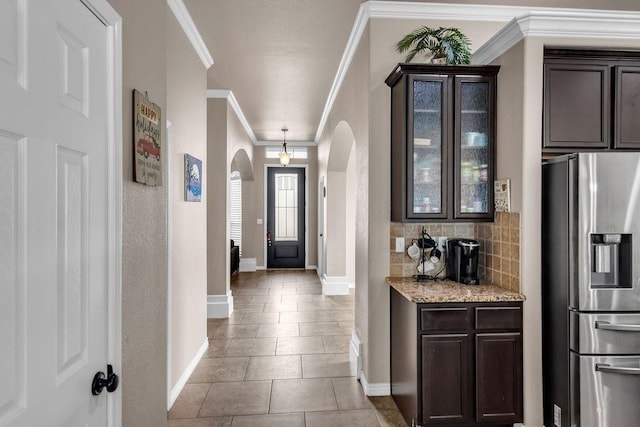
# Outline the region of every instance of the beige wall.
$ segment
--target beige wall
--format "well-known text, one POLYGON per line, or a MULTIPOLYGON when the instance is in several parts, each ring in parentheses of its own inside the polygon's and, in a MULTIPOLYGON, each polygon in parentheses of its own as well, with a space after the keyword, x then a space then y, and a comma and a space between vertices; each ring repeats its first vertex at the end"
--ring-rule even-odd
POLYGON ((229 115, 229 107, 226 99, 215 99, 209 98, 207 102, 207 159, 206 192, 207 200, 211 201, 207 206, 207 295, 226 295, 230 287, 229 283, 230 267, 229 262, 230 255, 229 250, 230 246, 228 220, 228 183, 230 178, 231 166, 228 154, 227 138, 229 115))
POLYGON ((170 387, 174 387, 204 342, 207 338, 206 323, 207 267, 206 215, 207 201, 205 196, 200 203, 185 201, 184 177, 185 171, 184 158, 185 152, 203 161, 203 188, 207 187, 206 175, 206 70, 173 14, 167 13, 167 109, 166 118, 173 124, 170 128, 171 168, 169 172, 171 221, 171 318, 171 370, 170 387))
POLYGON ((338 171, 328 170, 326 177, 326 185, 327 189, 326 200, 327 207, 326 226, 325 230, 326 236, 326 275, 330 277, 345 277, 347 273, 346 268, 346 200, 347 196, 346 187, 346 171, 338 171))
POLYGON ((355 144, 352 144, 351 150, 349 154, 346 170, 346 200, 345 211, 346 215, 345 224, 345 244, 346 274, 348 283, 355 284, 355 256, 356 234, 356 198, 352 196, 356 193, 356 186, 357 182, 356 167, 355 144))
POLYGON ((511 0, 435 0, 424 2, 443 3, 476 4, 511 5, 516 6, 558 7, 573 8, 613 9, 628 10, 640 10, 640 4, 635 0, 545 0, 527 0, 523 1, 511 0))
MULTIPOLYGON (((122 273, 122 372, 123 426, 166 426, 167 357, 167 266, 166 187, 149 187, 133 182, 132 111, 132 89, 147 91, 151 100, 162 108, 163 129, 166 110, 166 19, 167 9, 164 2, 145 0, 132 2, 128 0, 108 0, 123 19, 123 228, 122 273)), ((162 135, 163 178, 167 182, 165 135, 164 131, 162 135)))

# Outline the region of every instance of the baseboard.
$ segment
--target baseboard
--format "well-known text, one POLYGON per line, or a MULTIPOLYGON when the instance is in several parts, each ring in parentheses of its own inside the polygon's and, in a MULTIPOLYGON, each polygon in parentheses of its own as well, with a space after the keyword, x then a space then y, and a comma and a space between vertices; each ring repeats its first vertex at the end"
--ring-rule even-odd
POLYGON ((360 381, 364 391, 365 395, 370 396, 387 396, 391 395, 391 390, 390 383, 368 383, 365 376, 362 371, 360 374, 360 381))
POLYGON ((186 384, 190 376, 191 376, 197 365, 207 350, 209 343, 208 338, 205 337, 205 339, 202 345, 177 382, 175 386, 171 389, 170 399, 168 403, 168 410, 170 410, 186 384))
POLYGON ((323 275, 321 278, 322 287, 322 291, 324 295, 349 295, 349 285, 348 280, 346 276, 331 276, 323 275))
POLYGON ((264 266, 256 266, 256 271, 262 270, 266 270, 266 267, 264 266))
POLYGON ((316 265, 307 265, 306 269, 309 270, 316 270, 317 272, 318 268, 316 265))
POLYGON ((242 258, 240 259, 239 270, 241 272, 255 272, 257 268, 256 267, 256 258, 242 258))
POLYGON ((207 295, 207 318, 229 318, 233 311, 233 296, 231 295, 231 291, 226 295, 207 295))
POLYGON ((359 380, 362 367, 362 347, 361 342, 356 332, 357 331, 353 331, 349 347, 349 352, 350 370, 353 375, 359 380))

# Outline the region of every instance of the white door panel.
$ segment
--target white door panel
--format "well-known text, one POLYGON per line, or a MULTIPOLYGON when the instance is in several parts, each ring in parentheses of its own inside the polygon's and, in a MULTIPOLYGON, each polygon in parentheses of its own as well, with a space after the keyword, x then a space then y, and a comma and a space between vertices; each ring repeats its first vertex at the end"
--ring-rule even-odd
POLYGON ((108 222, 108 70, 107 28, 78 0, 0 0, 0 168, 0 357, 0 377, 7 380, 0 389, 0 426, 107 426, 107 392, 97 396, 91 395, 91 382, 96 371, 107 371, 108 222))

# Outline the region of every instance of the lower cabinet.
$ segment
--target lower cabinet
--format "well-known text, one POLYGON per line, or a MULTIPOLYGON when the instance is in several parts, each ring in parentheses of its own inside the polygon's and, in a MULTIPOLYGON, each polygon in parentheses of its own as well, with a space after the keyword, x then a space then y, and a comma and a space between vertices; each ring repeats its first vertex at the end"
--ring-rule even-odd
POLYGON ((522 386, 522 306, 520 302, 510 303, 467 303, 421 304, 412 303, 392 288, 391 293, 391 393, 408 425, 421 426, 455 425, 460 426, 490 425, 497 426, 521 422, 523 417, 522 386))

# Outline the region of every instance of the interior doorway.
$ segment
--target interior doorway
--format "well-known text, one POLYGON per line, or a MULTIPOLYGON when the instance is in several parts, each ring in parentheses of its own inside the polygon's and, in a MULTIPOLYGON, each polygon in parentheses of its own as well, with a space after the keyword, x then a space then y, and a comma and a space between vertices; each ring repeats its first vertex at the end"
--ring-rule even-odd
POLYGON ((269 167, 267 171, 267 222, 266 226, 267 268, 305 268, 306 214, 305 168, 292 167, 269 167))

